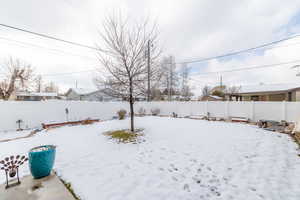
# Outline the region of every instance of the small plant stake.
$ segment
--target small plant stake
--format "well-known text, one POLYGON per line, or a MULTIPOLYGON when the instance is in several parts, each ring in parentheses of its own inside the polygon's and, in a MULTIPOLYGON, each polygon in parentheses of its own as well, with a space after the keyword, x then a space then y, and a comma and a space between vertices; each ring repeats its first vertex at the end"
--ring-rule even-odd
POLYGON ((6 185, 5 189, 7 189, 10 187, 18 185, 21 183, 19 179, 19 174, 18 170, 20 166, 24 164, 29 159, 24 156, 16 155, 18 156, 13 156, 7 157, 3 160, 0 161, 0 164, 2 164, 2 166, 0 169, 5 171, 6 177, 6 185), (17 176, 17 182, 14 183, 10 185, 8 183, 8 176, 11 178, 15 178, 13 177, 17 176))
POLYGON ((22 131, 23 129, 21 127, 21 123, 23 123, 23 120, 20 119, 15 122, 18 124, 18 128, 17 131, 22 131))

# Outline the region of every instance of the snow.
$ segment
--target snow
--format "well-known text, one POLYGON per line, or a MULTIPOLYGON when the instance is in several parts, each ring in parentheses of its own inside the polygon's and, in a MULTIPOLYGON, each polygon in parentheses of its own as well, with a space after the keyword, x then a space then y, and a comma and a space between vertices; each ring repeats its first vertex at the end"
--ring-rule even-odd
POLYGON ((267 84, 255 85, 251 85, 241 86, 241 87, 238 93, 250 93, 267 92, 285 91, 286 91, 298 88, 300 88, 300 84, 298 83, 287 83, 283 84, 267 84))
MULTIPOLYGON (((75 193, 85 200, 131 200, 135 199, 156 200, 220 199, 229 200, 233 199, 240 200, 270 199, 275 200, 300 200, 300 160, 298 154, 297 146, 288 135, 265 131, 256 127, 244 124, 206 121, 187 119, 152 117, 141 117, 136 119, 137 128, 144 128, 145 142, 138 144, 120 144, 108 139, 102 132, 124 128, 128 128, 129 120, 114 120, 97 123, 92 125, 64 127, 41 132, 33 137, 4 143, 0 143, 0 158, 13 154, 27 154, 28 150, 36 146, 50 144, 57 145, 55 169, 62 178, 71 183, 75 193)), ((29 173, 28 167, 22 167, 20 173, 24 175, 29 173)), ((5 181, 4 173, 0 173, 0 181, 5 181)))
MULTIPOLYGON (((24 130, 22 131, 1 131, 0 134, 0 141, 3 140, 11 139, 15 138, 22 137, 26 136, 30 134, 31 130, 24 130)), ((1 143, 0 146, 1 148, 1 143)))
POLYGON ((98 90, 87 88, 70 88, 70 90, 72 90, 79 95, 84 95, 92 93, 97 91, 98 90))
POLYGON ((223 99, 223 98, 218 96, 212 95, 208 95, 211 97, 215 99, 223 99))
POLYGON ((57 97, 58 95, 57 93, 53 92, 19 92, 15 95, 20 96, 32 96, 47 97, 57 97))

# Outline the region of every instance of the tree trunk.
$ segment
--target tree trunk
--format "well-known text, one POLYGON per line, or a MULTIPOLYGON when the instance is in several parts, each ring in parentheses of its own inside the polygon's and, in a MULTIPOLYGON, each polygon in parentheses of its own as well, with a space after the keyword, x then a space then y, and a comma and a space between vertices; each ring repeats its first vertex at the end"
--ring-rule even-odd
POLYGON ((131 132, 134 132, 134 108, 133 103, 134 105, 133 92, 133 87, 131 79, 130 82, 130 89, 129 87, 130 91, 129 97, 130 111, 130 124, 131 126, 130 125, 131 132))
POLYGON ((4 93, 4 98, 2 99, 7 100, 8 100, 13 92, 14 92, 16 79, 15 73, 13 76, 12 74, 11 81, 10 79, 8 90, 7 90, 5 95, 4 93))

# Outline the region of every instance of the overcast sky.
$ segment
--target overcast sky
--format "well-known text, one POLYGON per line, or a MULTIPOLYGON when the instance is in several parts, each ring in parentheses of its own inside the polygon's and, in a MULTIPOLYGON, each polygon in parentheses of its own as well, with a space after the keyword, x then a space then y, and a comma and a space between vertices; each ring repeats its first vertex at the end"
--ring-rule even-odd
MULTIPOLYGON (((0 23, 11 25, 30 30, 89 45, 94 45, 100 41, 97 32, 101 27, 101 23, 104 17, 114 11, 120 10, 132 19, 139 20, 148 16, 159 24, 161 34, 160 39, 165 55, 174 55, 178 62, 208 57, 252 47, 300 33, 300 0, 253 0, 249 1, 225 0, 220 1, 214 0, 119 0, 28 0, 2 0, 0 10, 0 23)), ((204 72, 218 71, 300 60, 300 37, 278 44, 278 48, 262 50, 231 57, 224 59, 189 65, 193 74, 190 81, 196 94, 200 94, 201 88, 206 84, 217 84, 221 75, 223 76, 223 82, 228 85, 244 85, 248 84, 300 82, 300 77, 295 77, 295 71, 289 68, 296 64, 284 65, 273 68, 235 72, 203 75, 204 72)), ((32 64, 35 68, 37 73, 46 74, 65 73, 79 71, 91 70, 100 67, 94 51, 41 38, 28 34, 0 27, 0 62, 11 56, 20 58, 32 64), (31 47, 28 43, 36 45, 31 47)), ((94 87, 92 79, 95 75, 94 71, 56 76, 43 76, 48 81, 53 81, 61 86, 62 90, 75 86, 76 79, 79 87, 89 88, 94 87)))

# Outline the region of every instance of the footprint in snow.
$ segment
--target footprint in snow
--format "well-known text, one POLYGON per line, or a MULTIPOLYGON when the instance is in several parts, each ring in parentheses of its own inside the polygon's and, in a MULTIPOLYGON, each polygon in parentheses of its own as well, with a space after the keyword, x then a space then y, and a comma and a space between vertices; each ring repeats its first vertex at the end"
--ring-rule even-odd
POLYGON ((170 164, 170 166, 171 166, 173 170, 178 171, 178 167, 177 169, 174 164, 170 164))
POLYGON ((261 194, 258 195, 258 196, 263 199, 264 199, 264 196, 261 194))
POLYGON ((190 189, 188 184, 184 184, 184 185, 183 189, 189 192, 190 192, 190 189))
POLYGON ((191 172, 190 168, 186 167, 185 166, 185 170, 189 172, 190 170, 191 172))
POLYGON ((162 167, 158 168, 158 170, 163 171, 164 171, 164 168, 160 168, 162 167))
POLYGON ((200 179, 196 177, 191 178, 198 184, 202 183, 201 182, 201 179, 200 179))

